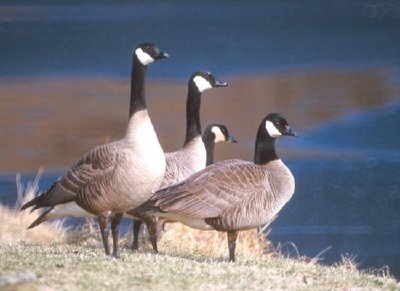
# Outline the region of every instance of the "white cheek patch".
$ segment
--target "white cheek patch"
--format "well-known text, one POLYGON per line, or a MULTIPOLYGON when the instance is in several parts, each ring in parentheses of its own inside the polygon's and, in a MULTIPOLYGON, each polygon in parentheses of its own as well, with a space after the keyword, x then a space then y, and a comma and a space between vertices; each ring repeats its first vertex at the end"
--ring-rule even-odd
POLYGON ((137 48, 135 51, 135 53, 137 57, 142 64, 142 65, 146 65, 145 66, 154 62, 154 58, 153 58, 148 54, 141 49, 142 48, 137 48))
POLYGON ((212 86, 209 81, 208 81, 204 78, 200 76, 195 76, 193 80, 199 91, 200 92, 202 92, 208 89, 212 88, 212 86))
POLYGON ((222 132, 220 128, 217 126, 213 126, 211 130, 211 133, 212 131, 215 135, 215 139, 214 142, 216 143, 220 142, 224 142, 226 141, 226 137, 225 136, 222 132))
POLYGON ((266 123, 266 129, 270 136, 273 137, 277 137, 282 135, 281 133, 275 126, 272 122, 267 120, 266 123))

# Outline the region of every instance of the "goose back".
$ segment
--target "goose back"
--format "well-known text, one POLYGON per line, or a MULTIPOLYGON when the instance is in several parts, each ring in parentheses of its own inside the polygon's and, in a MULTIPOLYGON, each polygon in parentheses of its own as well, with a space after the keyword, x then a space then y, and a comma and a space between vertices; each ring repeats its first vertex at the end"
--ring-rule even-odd
MULTIPOLYGON (((265 165, 259 165, 241 160, 228 160, 216 163, 197 173, 181 183, 159 191, 151 198, 151 202, 147 203, 153 211, 157 211, 158 215, 183 222, 193 227, 209 230, 209 226, 218 230, 236 229, 237 230, 253 228, 269 221, 278 212, 294 193, 294 179, 288 168, 279 160, 273 161, 265 165), (207 224, 201 224, 202 219, 207 224)), ((146 209, 146 203, 142 206, 146 209)))
POLYGON ((162 182, 160 188, 163 188, 176 183, 180 182, 184 180, 194 173, 203 169, 206 165, 206 150, 203 142, 201 136, 199 136, 189 141, 191 142, 186 143, 184 147, 174 152, 167 153, 165 154, 166 160, 166 171, 162 182))
MULTIPOLYGON (((246 196, 238 202, 222 211, 219 216, 205 219, 206 223, 210 224, 215 230, 231 230, 229 229, 242 230, 251 229, 266 224, 273 219, 273 218, 290 199, 294 192, 294 177, 286 166, 279 160, 275 160, 263 166, 258 166, 258 172, 254 169, 247 169, 252 172, 251 178, 248 175, 245 179, 251 179, 254 184, 255 186, 258 182, 260 187, 259 192, 252 192, 252 194, 246 196)), ((240 186, 237 190, 240 191, 240 186)))

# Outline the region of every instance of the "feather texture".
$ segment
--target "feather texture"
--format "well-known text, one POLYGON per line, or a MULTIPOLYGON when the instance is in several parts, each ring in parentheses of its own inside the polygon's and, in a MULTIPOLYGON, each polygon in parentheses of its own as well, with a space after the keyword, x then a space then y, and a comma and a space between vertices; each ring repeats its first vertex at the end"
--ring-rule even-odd
POLYGON ((265 165, 256 165, 250 162, 239 160, 227 160, 216 163, 193 175, 188 179, 181 183, 159 191, 151 198, 153 202, 153 210, 161 212, 160 216, 166 216, 177 220, 188 219, 205 219, 207 223, 217 230, 236 229, 236 230, 253 228, 269 221, 291 197, 294 191, 294 178, 285 165, 279 159, 265 165))
POLYGON ((201 136, 198 136, 188 143, 182 148, 177 151, 165 154, 166 158, 166 171, 162 182, 160 188, 163 188, 174 184, 184 180, 194 173, 205 168, 206 162, 206 150, 203 142, 201 136))

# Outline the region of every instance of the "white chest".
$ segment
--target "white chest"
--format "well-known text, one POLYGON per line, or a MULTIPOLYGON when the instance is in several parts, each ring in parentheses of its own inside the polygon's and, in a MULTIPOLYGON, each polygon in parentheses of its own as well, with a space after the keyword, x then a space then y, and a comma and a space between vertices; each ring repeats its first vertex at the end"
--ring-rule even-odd
POLYGON ((129 122, 127 132, 125 137, 122 141, 123 145, 122 149, 124 160, 118 167, 118 176, 126 182, 121 183, 122 191, 134 191, 136 196, 142 196, 147 198, 158 189, 164 174, 166 165, 165 156, 153 126, 145 110, 136 113, 129 122))
POLYGON ((206 160, 207 156, 205 147, 203 142, 200 136, 192 141, 183 148, 180 151, 181 160, 184 167, 190 170, 192 174, 196 172, 205 168, 206 164, 206 160))

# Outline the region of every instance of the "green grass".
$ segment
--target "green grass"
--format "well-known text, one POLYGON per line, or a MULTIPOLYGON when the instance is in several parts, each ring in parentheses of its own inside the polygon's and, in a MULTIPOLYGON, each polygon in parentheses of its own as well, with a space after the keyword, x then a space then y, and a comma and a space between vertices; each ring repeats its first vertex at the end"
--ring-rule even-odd
POLYGON ((400 284, 390 277, 378 276, 360 272, 351 264, 345 264, 335 267, 324 267, 313 261, 286 259, 276 255, 268 255, 257 258, 247 258, 240 255, 236 263, 226 263, 226 257, 210 258, 197 254, 191 256, 165 252, 158 255, 144 252, 133 253, 128 249, 122 249, 122 259, 106 258, 101 247, 92 248, 75 245, 62 244, 50 246, 36 246, 19 244, 0 244, 0 274, 4 275, 16 272, 23 272, 30 271, 36 274, 38 280, 13 286, 14 290, 57 289, 72 290, 118 290, 123 289, 158 290, 259 290, 276 289, 299 290, 347 290, 351 289, 368 290, 400 290, 400 284))

